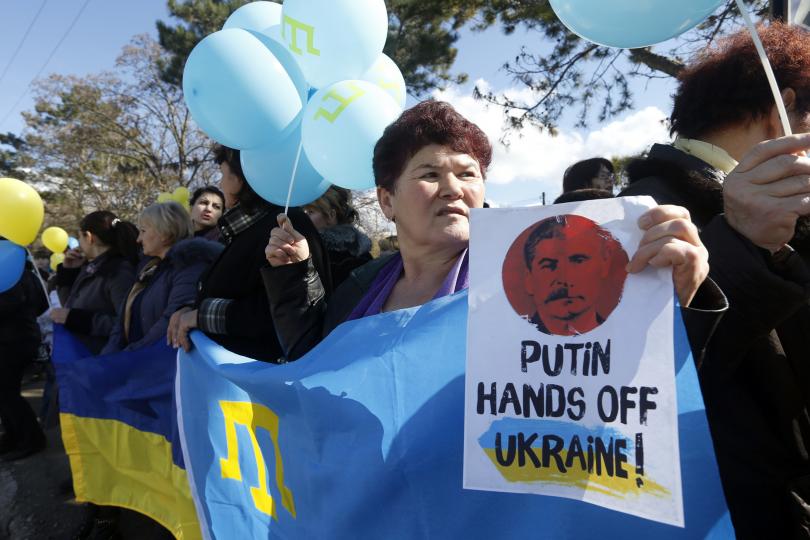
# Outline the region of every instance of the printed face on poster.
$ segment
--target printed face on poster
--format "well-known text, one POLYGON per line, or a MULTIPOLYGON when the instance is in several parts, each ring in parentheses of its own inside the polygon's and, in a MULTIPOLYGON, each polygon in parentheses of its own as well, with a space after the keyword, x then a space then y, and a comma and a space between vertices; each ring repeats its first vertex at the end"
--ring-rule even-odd
POLYGON ((464 488, 566 497, 668 524, 683 526, 673 342, 673 293, 670 270, 649 269, 631 276, 625 269, 642 236, 636 220, 655 203, 647 197, 590 201, 532 208, 475 210, 471 222, 469 310, 465 410, 464 488))

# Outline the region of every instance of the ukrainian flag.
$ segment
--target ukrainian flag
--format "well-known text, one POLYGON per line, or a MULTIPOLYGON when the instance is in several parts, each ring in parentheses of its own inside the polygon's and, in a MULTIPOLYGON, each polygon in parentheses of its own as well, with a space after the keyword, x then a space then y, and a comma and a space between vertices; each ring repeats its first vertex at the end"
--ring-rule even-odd
POLYGON ((78 340, 60 325, 54 325, 54 360, 59 388, 60 420, 64 445, 70 460, 76 499, 102 505, 123 507, 145 514, 163 525, 179 539, 197 539, 201 534, 180 449, 173 398, 173 391, 176 366, 176 352, 162 342, 137 351, 101 356, 91 356, 78 340))
POLYGON ((734 537, 718 474, 697 377, 680 317, 676 317, 675 348, 685 528, 666 525, 573 500, 552 497, 462 490, 464 394, 467 308, 467 292, 439 299, 420 307, 365 318, 343 324, 309 354, 293 363, 273 366, 227 352, 198 331, 192 335, 195 347, 190 354, 180 353, 176 389, 185 461, 204 537, 222 539, 267 538, 290 539, 478 539, 507 538, 604 539, 651 538, 658 540, 734 537))

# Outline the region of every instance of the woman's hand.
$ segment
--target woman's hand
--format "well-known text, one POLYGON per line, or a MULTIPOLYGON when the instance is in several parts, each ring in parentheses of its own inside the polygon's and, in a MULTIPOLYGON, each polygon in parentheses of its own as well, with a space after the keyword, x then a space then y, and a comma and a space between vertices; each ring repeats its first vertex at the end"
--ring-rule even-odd
POLYGON ((272 229, 271 234, 265 253, 267 260, 271 266, 275 267, 300 262, 306 260, 310 254, 308 244, 304 236, 294 229, 288 217, 284 214, 279 214, 277 218, 279 226, 272 229))
POLYGON ((85 261, 85 256, 79 248, 74 248, 65 252, 65 256, 64 260, 62 264, 64 268, 77 268, 81 266, 85 261))
POLYGON ((181 347, 188 353, 191 348, 191 342, 188 336, 190 330, 197 327, 197 311, 188 307, 184 307, 174 313, 170 319, 167 331, 167 344, 175 348, 181 347))
POLYGON ((645 232, 640 242, 638 249, 628 265, 628 272, 635 273, 642 271, 648 264, 657 268, 673 267, 673 282, 681 305, 685 307, 689 305, 699 287, 705 279, 709 272, 708 252, 701 242, 697 229, 691 221, 688 210, 680 206, 662 205, 649 210, 639 220, 639 227, 645 232))
POLYGON ((65 324, 67 318, 70 310, 69 308, 63 308, 52 308, 49 313, 50 317, 54 323, 65 324))

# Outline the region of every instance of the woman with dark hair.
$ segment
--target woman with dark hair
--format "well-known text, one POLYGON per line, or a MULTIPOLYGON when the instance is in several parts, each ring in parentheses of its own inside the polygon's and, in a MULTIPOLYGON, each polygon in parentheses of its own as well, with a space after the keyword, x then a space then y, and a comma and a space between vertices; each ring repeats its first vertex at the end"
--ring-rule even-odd
POLYGON ((614 183, 614 167, 611 161, 600 157, 596 157, 577 162, 567 168, 563 177, 563 193, 586 189, 596 189, 612 191, 614 183))
MULTIPOLYGON (((218 223, 225 250, 201 278, 196 301, 193 308, 189 306, 174 314, 169 326, 168 341, 174 346, 183 346, 187 351, 191 345, 187 335, 190 329, 199 328, 225 348, 242 355, 269 362, 277 362, 283 355, 274 330, 274 323, 264 290, 260 270, 265 264, 264 250, 269 231, 277 222, 277 216, 283 213, 283 208, 265 201, 250 187, 242 171, 239 151, 218 145, 215 150, 215 160, 219 164, 222 175, 220 186, 224 194, 226 211, 218 223)), ((314 266, 325 278, 327 289, 331 283, 326 255, 317 231, 310 220, 300 208, 290 208, 289 216, 295 227, 302 232, 312 249, 314 266)))
MULTIPOLYGON (((295 359, 307 352, 341 322, 381 313, 420 305, 433 299, 465 289, 468 284, 469 213, 472 208, 483 208, 485 186, 484 181, 492 156, 492 147, 481 129, 458 113, 447 103, 430 100, 423 102, 406 111, 388 127, 374 148, 373 165, 379 203, 385 216, 395 223, 400 251, 377 259, 356 269, 327 302, 323 289, 317 286, 319 276, 310 263, 308 245, 304 238, 282 219, 283 226, 273 229, 265 254, 271 267, 264 270, 265 284, 278 334, 288 359, 295 359)), ((673 249, 673 242, 681 243, 676 248, 694 256, 680 272, 692 279, 676 280, 676 287, 687 305, 705 275, 706 265, 699 242, 688 236, 684 240, 665 232, 654 238, 663 240, 651 246, 652 239, 646 236, 633 263, 640 271, 654 255, 673 249)), ((649 215, 651 223, 664 225, 684 221, 683 216, 664 207, 649 215)))
POLYGON ((804 134, 784 137, 778 111, 750 34, 745 29, 724 39, 699 54, 680 73, 671 118, 674 143, 653 145, 646 157, 627 166, 629 185, 621 195, 651 195, 661 204, 678 204, 688 209, 711 256, 711 277, 728 297, 730 307, 717 326, 698 370, 720 473, 733 525, 739 538, 810 538, 810 253, 810 162, 805 154, 810 144, 810 36, 804 29, 775 22, 757 28, 778 83, 793 132, 804 134))
POLYGON ((219 231, 217 228, 217 223, 221 216, 224 210, 224 196, 221 190, 214 186, 205 186, 195 190, 190 199, 190 213, 192 222, 194 229, 194 236, 203 238, 215 241, 219 239, 219 231))
POLYGON ((319 199, 303 207, 320 234, 328 253, 331 273, 334 287, 338 286, 347 278, 351 271, 371 260, 371 240, 354 226, 359 214, 351 204, 351 191, 337 186, 331 186, 319 199))
POLYGON ((66 328, 76 335, 92 353, 97 354, 101 351, 108 339, 124 299, 135 279, 135 268, 138 262, 137 229, 133 224, 122 220, 110 211, 97 211, 89 214, 82 219, 78 236, 79 248, 68 250, 63 263, 58 266, 55 282, 64 307, 51 309, 50 315, 54 322, 64 324, 66 328))

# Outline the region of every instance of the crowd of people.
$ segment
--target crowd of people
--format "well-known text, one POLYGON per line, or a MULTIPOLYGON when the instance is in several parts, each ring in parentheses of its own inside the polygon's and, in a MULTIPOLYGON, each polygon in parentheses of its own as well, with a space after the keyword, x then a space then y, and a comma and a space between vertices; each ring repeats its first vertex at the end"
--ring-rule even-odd
MULTIPOLYGON (((483 131, 444 102, 428 100, 409 109, 387 128, 375 148, 372 162, 380 208, 397 232, 378 258, 371 258, 371 240, 356 227, 350 192, 335 186, 307 207, 285 209, 260 199, 242 174, 239 151, 218 145, 215 156, 222 174, 219 188, 207 186, 193 192, 188 213, 178 202, 155 203, 142 211, 135 226, 106 211, 91 212, 79 223, 79 247, 68 252, 49 284, 64 306, 48 308, 46 293, 31 265, 17 286, 0 295, 0 417, 4 431, 0 446, 3 459, 20 459, 42 448, 45 441, 32 410, 20 396, 20 379, 26 362, 36 354, 41 335, 35 319, 45 311, 53 322, 65 325, 94 354, 136 349, 163 339, 175 347, 192 348, 189 332, 198 328, 226 349, 264 362, 296 361, 344 321, 419 305, 468 287, 469 211, 484 207, 487 174, 492 160, 492 146, 483 131)), ((778 114, 749 36, 739 32, 699 55, 680 75, 671 118, 674 142, 656 145, 625 169, 629 183, 618 196, 651 195, 658 204, 638 221, 644 235, 627 268, 630 273, 649 267, 669 267, 696 361, 722 481, 733 523, 740 538, 810 538, 810 271, 810 160, 804 155, 810 144, 810 38, 801 30, 774 23, 761 31, 796 136, 783 136, 778 114)), ((612 197, 615 181, 612 162, 599 158, 572 165, 566 172, 560 202, 612 197)))

